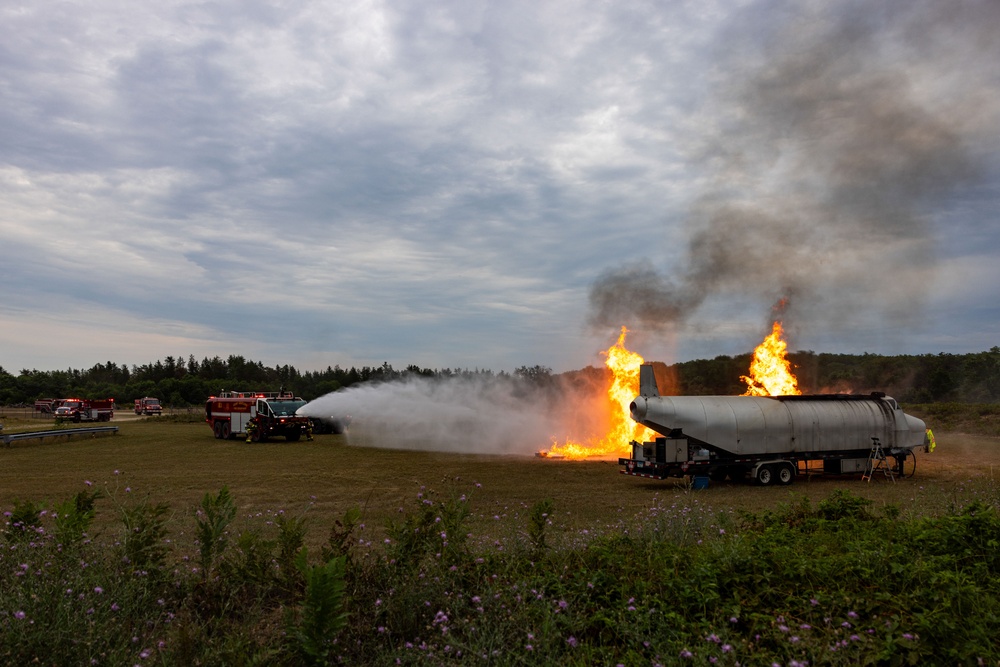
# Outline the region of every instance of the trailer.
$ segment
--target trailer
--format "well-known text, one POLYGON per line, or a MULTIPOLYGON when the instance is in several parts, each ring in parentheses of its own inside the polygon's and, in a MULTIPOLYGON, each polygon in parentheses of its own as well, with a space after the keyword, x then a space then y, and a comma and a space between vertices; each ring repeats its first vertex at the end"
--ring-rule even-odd
POLYGON ((761 486, 791 484, 798 474, 815 471, 830 474, 853 474, 870 475, 874 466, 883 466, 888 476, 905 475, 908 458, 915 462, 915 448, 933 449, 933 437, 923 421, 904 412, 895 400, 878 391, 869 395, 837 394, 765 397, 745 396, 660 396, 652 364, 643 364, 640 369, 640 393, 630 405, 632 419, 661 435, 650 442, 632 442, 632 457, 618 459, 622 474, 658 479, 687 476, 715 479, 749 479, 761 486))
POLYGON ((289 441, 297 441, 303 436, 311 439, 311 423, 309 418, 295 414, 307 402, 289 392, 222 392, 218 397, 210 397, 206 403, 206 420, 217 439, 229 439, 235 436, 243 436, 255 442, 265 441, 273 436, 282 436, 289 441))

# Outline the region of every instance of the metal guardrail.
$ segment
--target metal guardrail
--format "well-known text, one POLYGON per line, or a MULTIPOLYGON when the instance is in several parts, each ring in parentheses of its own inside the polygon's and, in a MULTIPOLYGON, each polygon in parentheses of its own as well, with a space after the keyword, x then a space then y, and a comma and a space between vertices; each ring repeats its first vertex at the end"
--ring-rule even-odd
POLYGON ((0 437, 5 445, 9 447, 11 442, 32 439, 43 439, 48 437, 82 435, 94 435, 104 433, 117 433, 120 428, 116 426, 105 426, 101 427, 94 427, 51 430, 5 434, 0 435, 0 437))

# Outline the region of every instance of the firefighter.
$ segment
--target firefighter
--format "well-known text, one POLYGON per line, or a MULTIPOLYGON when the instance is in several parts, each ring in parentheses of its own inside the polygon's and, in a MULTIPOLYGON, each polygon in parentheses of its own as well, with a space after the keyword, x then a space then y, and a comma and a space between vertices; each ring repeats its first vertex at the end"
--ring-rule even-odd
POLYGON ((256 423, 253 419, 247 422, 246 431, 246 443, 252 442, 252 437, 257 427, 256 423))
POLYGON ((306 437, 307 441, 313 441, 313 425, 311 419, 307 421, 306 426, 305 433, 306 431, 306 437))

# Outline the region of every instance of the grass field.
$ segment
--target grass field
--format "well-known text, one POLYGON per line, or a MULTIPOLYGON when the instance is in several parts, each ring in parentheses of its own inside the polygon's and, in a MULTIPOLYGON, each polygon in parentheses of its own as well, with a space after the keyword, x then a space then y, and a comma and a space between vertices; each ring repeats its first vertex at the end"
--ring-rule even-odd
MULTIPOLYGON (((122 414, 117 435, 23 442, 0 450, 0 504, 7 514, 0 535, 0 664, 185 665, 466 665, 719 664, 723 665, 996 664, 1000 656, 1000 521, 995 470, 1000 470, 1000 439, 941 432, 935 454, 920 454, 915 476, 907 480, 805 477, 789 487, 755 487, 745 483, 717 483, 696 492, 680 481, 658 482, 622 476, 615 463, 381 449, 356 426, 348 436, 318 436, 313 443, 217 441, 205 424, 180 416, 138 419, 122 414)), ((4 431, 37 430, 43 423, 6 414, 4 431)))
MULTIPOLYGON (((20 443, 0 451, 0 506, 9 506, 16 500, 63 500, 84 488, 84 482, 146 496, 155 502, 168 502, 175 512, 192 511, 204 495, 227 485, 243 515, 282 511, 308 514, 310 525, 326 527, 352 505, 361 509, 366 526, 374 531, 411 504, 422 486, 444 493, 454 489, 472 498, 474 532, 487 532, 495 517, 515 516, 544 498, 553 500, 557 529, 572 532, 612 525, 669 498, 715 507, 757 510, 807 498, 815 502, 843 487, 880 505, 895 504, 916 515, 937 512, 945 506, 962 500, 970 481, 992 480, 1000 471, 1000 438, 940 432, 935 453, 918 452, 916 476, 893 483, 876 478, 868 484, 857 477, 801 477, 790 487, 757 488, 745 483, 713 483, 708 490, 691 491, 682 480, 654 481, 620 475, 616 461, 573 461, 390 449, 374 446, 359 427, 345 435, 323 435, 310 442, 287 443, 280 439, 259 444, 215 440, 205 423, 149 418, 113 421, 120 428, 118 435, 20 443)), ((37 428, 39 423, 8 417, 7 432, 37 428)))

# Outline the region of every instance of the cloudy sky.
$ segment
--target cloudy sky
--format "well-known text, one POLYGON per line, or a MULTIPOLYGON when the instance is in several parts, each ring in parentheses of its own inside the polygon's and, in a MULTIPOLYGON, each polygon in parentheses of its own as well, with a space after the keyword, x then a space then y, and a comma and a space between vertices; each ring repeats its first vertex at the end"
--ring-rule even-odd
POLYGON ((338 364, 502 369, 539 364, 561 371, 596 364, 623 325, 633 330, 627 345, 647 357, 668 362, 750 351, 767 331, 779 298, 793 350, 892 353, 980 352, 1000 343, 1000 2, 775 2, 439 1, 195 0, 50 2, 4 1, 0 9, 0 365, 7 370, 85 368, 108 360, 132 365, 171 356, 241 356, 307 370, 338 364))

